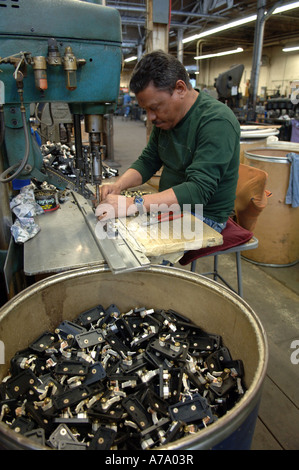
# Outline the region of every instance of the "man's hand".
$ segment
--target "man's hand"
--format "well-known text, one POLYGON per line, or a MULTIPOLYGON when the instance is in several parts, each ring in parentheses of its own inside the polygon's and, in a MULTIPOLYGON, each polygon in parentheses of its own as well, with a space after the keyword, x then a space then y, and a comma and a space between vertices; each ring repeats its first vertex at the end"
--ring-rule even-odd
POLYGON ((115 183, 107 184, 101 186, 100 191, 100 199, 101 201, 105 200, 108 194, 119 194, 121 193, 121 189, 120 185, 116 182, 115 183))
POLYGON ((136 207, 134 203, 134 198, 119 195, 111 192, 107 194, 106 198, 101 200, 100 204, 96 207, 95 214, 99 220, 104 221, 109 219, 113 219, 119 217, 124 217, 133 215, 136 211, 136 207))

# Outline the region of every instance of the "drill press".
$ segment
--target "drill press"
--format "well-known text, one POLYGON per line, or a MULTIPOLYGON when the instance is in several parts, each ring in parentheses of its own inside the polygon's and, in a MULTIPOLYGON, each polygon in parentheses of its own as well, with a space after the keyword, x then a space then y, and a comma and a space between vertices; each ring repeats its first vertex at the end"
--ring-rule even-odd
MULTIPOLYGON (((102 176, 101 167, 102 154, 101 137, 103 131, 104 115, 114 111, 118 99, 122 58, 121 47, 122 42, 120 16, 117 10, 100 4, 100 0, 0 0, 0 111, 1 120, 0 135, 4 136, 0 151, 0 188, 13 179, 34 179, 40 182, 45 181, 61 189, 68 187, 73 190, 73 196, 104 258, 114 272, 149 266, 149 261, 145 256, 124 243, 125 237, 99 239, 95 232, 96 221, 89 199, 99 199, 99 188, 102 176), (72 181, 45 163, 40 148, 32 136, 30 126, 30 106, 33 102, 35 107, 48 103, 67 103, 73 118, 76 155, 75 171, 76 181, 72 181), (81 120, 84 116, 85 130, 89 135, 88 157, 82 149, 81 120), (89 190, 87 182, 95 187, 95 194, 89 190)), ((26 259, 39 260, 40 256, 48 256, 48 248, 37 257, 36 254, 42 242, 40 237, 35 246, 34 239, 24 246, 24 272, 32 275, 33 270, 26 269, 26 259)), ((55 232, 63 226, 63 220, 60 227, 48 227, 42 231, 47 236, 51 230, 55 232)), ((0 219, 3 227, 5 218, 0 206, 0 219)), ((60 238, 60 244, 65 240, 69 226, 60 238)), ((78 249, 85 251, 80 239, 78 249)), ((58 258, 64 263, 65 255, 58 258)), ((75 232, 71 244, 75 244, 75 232)), ((56 240, 56 234, 50 238, 56 240)), ((41 272, 39 266, 35 272, 41 272)))
POLYGON ((63 189, 71 183, 67 178, 45 165, 40 149, 32 136, 29 121, 31 104, 57 103, 61 102, 68 103, 73 119, 76 153, 76 181, 71 188, 88 198, 95 197, 87 188, 86 183, 94 184, 96 192, 95 198, 99 201, 99 189, 102 174, 101 165, 102 156, 101 135, 103 131, 103 117, 114 109, 119 92, 121 64, 121 27, 119 13, 113 8, 102 6, 99 1, 69 0, 0 0, 0 81, 0 94, 2 149, 3 171, 0 177, 0 182, 5 183, 16 179, 28 179, 33 178, 53 184, 59 189, 63 189), (84 115, 85 129, 89 136, 88 164, 82 152, 81 129, 81 119, 84 115))

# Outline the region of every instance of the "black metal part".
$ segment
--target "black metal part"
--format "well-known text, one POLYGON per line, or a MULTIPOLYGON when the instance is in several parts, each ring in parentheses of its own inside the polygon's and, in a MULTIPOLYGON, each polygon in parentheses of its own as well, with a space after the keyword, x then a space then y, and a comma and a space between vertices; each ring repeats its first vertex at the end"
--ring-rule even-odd
POLYGON ((212 423, 214 420, 211 410, 206 399, 199 395, 194 395, 193 397, 182 402, 179 402, 169 407, 169 411, 172 421, 181 421, 187 423, 196 422, 204 419, 209 418, 209 423, 212 423))

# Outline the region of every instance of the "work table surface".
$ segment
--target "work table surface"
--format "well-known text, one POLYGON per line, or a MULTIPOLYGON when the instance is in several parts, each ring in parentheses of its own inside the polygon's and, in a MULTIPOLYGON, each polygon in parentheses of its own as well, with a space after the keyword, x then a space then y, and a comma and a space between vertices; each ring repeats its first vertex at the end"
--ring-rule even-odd
MULTIPOLYGON (((77 203, 78 196, 83 206, 90 210, 90 203, 71 191, 67 200, 55 211, 42 214, 35 219, 41 230, 35 237, 27 241, 24 246, 24 273, 29 276, 50 273, 54 273, 86 266, 105 264, 105 259, 93 234, 87 225, 81 210, 77 203)), ((197 249, 222 244, 222 235, 203 223, 201 233, 195 233, 190 239, 190 232, 186 240, 184 236, 184 229, 178 230, 182 224, 187 222, 185 215, 181 220, 159 224, 155 227, 151 226, 136 231, 136 229, 130 230, 134 226, 132 217, 126 219, 127 223, 130 233, 146 256, 150 257, 179 252, 190 249, 197 249), (146 229, 148 237, 143 238, 146 229)), ((144 190, 154 189, 144 185, 140 188, 144 190)), ((191 231, 194 226, 194 220, 191 220, 191 231)), ((95 217, 94 224, 98 222, 95 217)))

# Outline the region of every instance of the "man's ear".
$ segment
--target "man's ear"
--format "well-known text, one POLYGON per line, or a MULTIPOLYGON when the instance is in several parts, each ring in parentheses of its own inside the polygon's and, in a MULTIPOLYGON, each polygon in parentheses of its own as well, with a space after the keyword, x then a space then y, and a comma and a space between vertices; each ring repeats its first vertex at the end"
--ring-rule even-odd
POLYGON ((178 95, 180 98, 184 98, 188 90, 186 83, 182 80, 178 80, 176 83, 175 90, 178 95))

